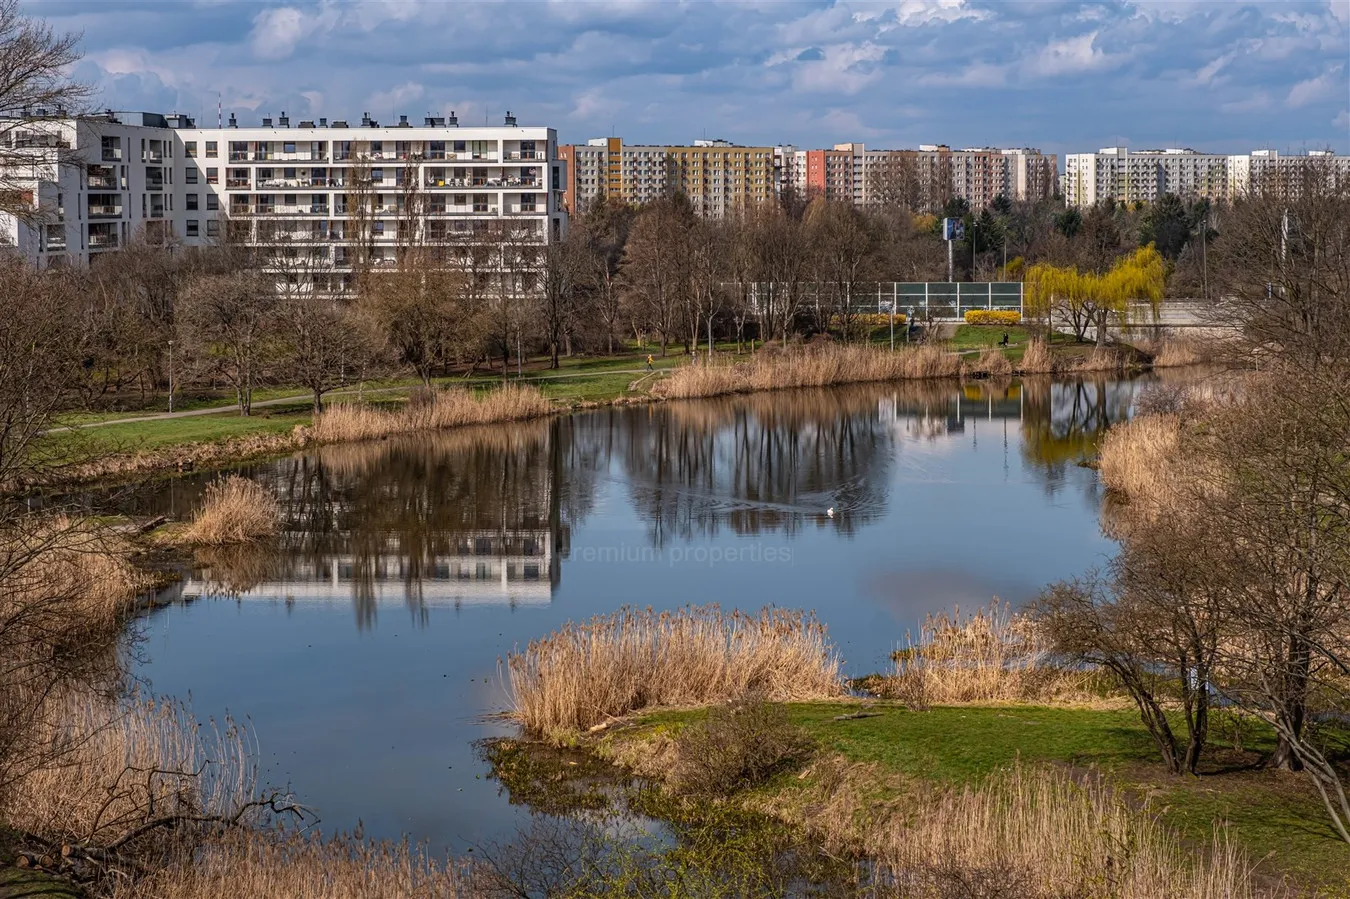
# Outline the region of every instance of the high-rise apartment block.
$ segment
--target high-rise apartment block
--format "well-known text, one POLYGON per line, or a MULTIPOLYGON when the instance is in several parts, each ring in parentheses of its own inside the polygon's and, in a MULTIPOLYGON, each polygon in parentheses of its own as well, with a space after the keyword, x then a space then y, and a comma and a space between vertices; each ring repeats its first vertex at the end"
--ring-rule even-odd
POLYGON ((776 196, 775 147, 746 147, 719 140, 697 140, 688 145, 625 145, 620 138, 594 138, 586 144, 560 147, 559 157, 572 163, 565 200, 568 211, 582 214, 603 195, 631 204, 642 204, 667 194, 682 193, 700 215, 718 219, 738 209, 764 202, 776 196))
POLYGON ((831 150, 806 150, 806 165, 795 188, 807 195, 854 202, 858 206, 902 205, 919 211, 936 211, 952 198, 961 198, 977 209, 987 206, 999 196, 1012 200, 1034 200, 1053 196, 1057 185, 1057 158, 1034 149, 977 148, 954 150, 944 145, 921 145, 918 150, 868 150, 863 143, 836 144, 831 150))
POLYGON ((739 207, 792 193, 805 198, 820 196, 861 206, 898 205, 934 212, 954 196, 963 199, 980 209, 1001 195, 1012 199, 1037 199, 1053 195, 1058 186, 1057 158, 1031 149, 970 149, 954 151, 943 145, 922 146, 917 150, 870 150, 860 143, 839 144, 828 150, 804 150, 788 145, 769 147, 740 147, 721 141, 697 141, 687 146, 625 146, 615 137, 560 149, 560 156, 571 161, 567 206, 572 212, 584 212, 601 193, 639 204, 668 192, 683 191, 701 213, 718 218, 739 207))
POLYGON ((154 240, 192 246, 213 243, 227 236, 245 243, 305 243, 317 286, 339 290, 350 280, 360 247, 361 264, 377 267, 393 264, 398 247, 412 241, 450 247, 487 235, 508 231, 514 241, 544 243, 566 231, 563 195, 566 174, 551 127, 519 127, 509 115, 504 126, 459 128, 455 120, 429 117, 416 127, 402 117, 397 125, 381 125, 367 116, 358 124, 263 119, 259 127, 238 127, 232 114, 227 127, 200 128, 188 117, 144 113, 111 113, 81 118, 32 118, 0 130, 10 149, 5 158, 24 160, 24 164, 3 174, 7 188, 19 190, 32 215, 0 216, 0 239, 42 265, 89 263, 102 252, 126 245, 139 231, 154 240), (416 196, 415 216, 408 208, 416 196))
POLYGON ((1298 190, 1298 180, 1310 175, 1344 183, 1350 182, 1350 157, 1335 155, 1327 151, 1313 151, 1307 154, 1284 156, 1273 150, 1254 150, 1250 154, 1232 155, 1204 153, 1182 148, 1132 151, 1118 146, 1093 153, 1067 154, 1062 190, 1068 205, 1090 206, 1107 199, 1122 203, 1149 203, 1168 193, 1187 199, 1231 200, 1254 189, 1298 190))

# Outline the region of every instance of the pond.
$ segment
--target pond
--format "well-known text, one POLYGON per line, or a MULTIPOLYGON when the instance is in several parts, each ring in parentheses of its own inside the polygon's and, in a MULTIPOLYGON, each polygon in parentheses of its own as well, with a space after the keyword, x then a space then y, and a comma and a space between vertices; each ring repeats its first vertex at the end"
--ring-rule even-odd
MULTIPOLYGON (((495 715, 508 705, 501 661, 509 651, 563 624, 632 604, 662 608, 709 602, 755 610, 766 604, 812 609, 824 620, 851 676, 886 669, 890 651, 931 612, 1031 599, 1044 584, 1105 562, 1114 548, 1099 526, 1100 489, 1094 470, 1081 466, 1108 425, 1125 419, 1148 379, 875 385, 603 409, 539 421, 325 448, 241 470, 271 485, 283 502, 288 520, 282 538, 258 551, 200 553, 197 568, 141 623, 136 672, 156 692, 186 698, 200 719, 232 713, 253 723, 269 784, 287 785, 320 814, 324 831, 362 826, 369 837, 408 837, 457 852, 516 833, 529 810, 510 804, 475 749, 476 740, 514 732, 495 715)), ((163 482, 142 510, 189 516, 208 476, 163 482)))

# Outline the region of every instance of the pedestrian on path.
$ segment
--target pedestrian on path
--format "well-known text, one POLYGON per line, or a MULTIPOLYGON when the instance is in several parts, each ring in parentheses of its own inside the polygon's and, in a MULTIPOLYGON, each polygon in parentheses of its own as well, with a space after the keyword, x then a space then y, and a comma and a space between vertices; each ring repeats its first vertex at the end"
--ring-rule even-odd
POLYGON ((648 371, 654 371, 654 362, 653 355, 649 354, 646 361, 648 371))

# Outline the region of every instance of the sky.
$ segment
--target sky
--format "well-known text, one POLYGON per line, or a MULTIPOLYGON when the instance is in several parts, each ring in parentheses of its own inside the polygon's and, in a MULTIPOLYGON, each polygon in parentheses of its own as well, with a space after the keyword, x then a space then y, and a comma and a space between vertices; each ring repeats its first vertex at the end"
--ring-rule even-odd
POLYGON ((457 112, 461 123, 501 123, 508 109, 524 124, 553 126, 564 144, 614 134, 631 143, 685 143, 704 136, 750 145, 828 146, 849 140, 884 149, 942 142, 953 146, 1030 146, 1061 154, 1121 145, 1137 149, 1182 146, 1216 152, 1350 150, 1350 0, 1247 2, 1240 0, 897 0, 893 2, 750 0, 746 2, 351 0, 21 0, 24 9, 60 29, 82 32, 84 57, 73 75, 96 88, 99 107, 195 114, 201 126, 215 122, 218 102, 242 124, 257 124, 263 115, 358 120, 365 111, 383 124, 457 112))

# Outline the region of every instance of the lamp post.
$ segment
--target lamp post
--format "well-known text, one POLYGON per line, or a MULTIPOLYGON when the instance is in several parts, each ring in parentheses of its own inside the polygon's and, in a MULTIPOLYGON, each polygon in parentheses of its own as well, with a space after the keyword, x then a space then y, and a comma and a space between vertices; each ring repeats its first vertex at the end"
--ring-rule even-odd
POLYGON ((173 352, 174 346, 174 340, 168 340, 169 382, 168 412, 173 413, 174 393, 174 356, 173 352))

